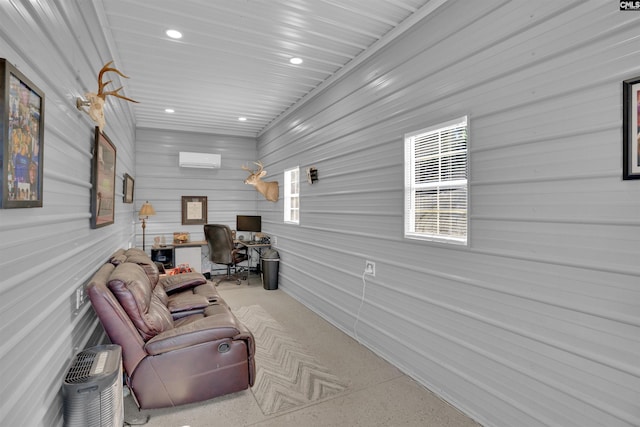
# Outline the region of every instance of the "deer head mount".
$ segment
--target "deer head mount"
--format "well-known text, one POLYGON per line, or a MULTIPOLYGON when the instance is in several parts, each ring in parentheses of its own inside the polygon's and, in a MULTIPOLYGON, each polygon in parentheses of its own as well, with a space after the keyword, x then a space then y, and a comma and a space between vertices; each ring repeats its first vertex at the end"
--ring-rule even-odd
POLYGON ((261 180, 267 173, 263 168, 262 161, 254 162, 258 167, 259 170, 253 171, 246 166, 242 166, 242 169, 250 172, 249 177, 243 182, 246 184, 253 185, 259 193, 260 193, 269 201, 276 202, 279 197, 279 185, 277 181, 266 182, 261 180))
POLYGON ((122 87, 111 91, 104 91, 105 87, 113 81, 110 80, 103 83, 103 75, 107 72, 114 72, 125 78, 129 78, 117 69, 109 66, 114 62, 110 61, 102 67, 98 75, 98 93, 88 92, 84 95, 86 99, 78 98, 76 100, 76 107, 80 110, 86 112, 97 125, 101 132, 105 125, 104 108, 104 104, 107 96, 111 95, 124 100, 136 103, 139 102, 119 94, 122 87), (87 110, 83 107, 88 107, 88 110, 87 110))

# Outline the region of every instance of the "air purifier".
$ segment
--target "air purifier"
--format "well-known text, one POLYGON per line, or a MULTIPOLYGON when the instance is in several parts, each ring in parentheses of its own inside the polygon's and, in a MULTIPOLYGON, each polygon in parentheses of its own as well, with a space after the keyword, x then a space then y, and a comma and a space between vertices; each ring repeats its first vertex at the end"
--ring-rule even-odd
POLYGON ((121 347, 117 345, 103 345, 86 349, 76 355, 71 362, 64 380, 63 388, 64 408, 64 427, 122 427, 124 420, 123 385, 121 347))

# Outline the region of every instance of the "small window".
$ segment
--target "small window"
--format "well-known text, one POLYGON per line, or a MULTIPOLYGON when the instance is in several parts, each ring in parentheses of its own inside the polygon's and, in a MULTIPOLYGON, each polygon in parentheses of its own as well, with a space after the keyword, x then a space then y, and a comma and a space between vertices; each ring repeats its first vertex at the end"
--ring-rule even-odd
POLYGON ((405 238, 417 239, 467 245, 468 215, 468 185, 467 181, 468 169, 468 124, 466 116, 458 119, 405 135, 405 238))
POLYGON ((284 187, 285 191, 284 204, 284 222, 291 223, 299 224, 299 187, 300 189, 299 180, 299 167, 298 167, 284 171, 284 187))

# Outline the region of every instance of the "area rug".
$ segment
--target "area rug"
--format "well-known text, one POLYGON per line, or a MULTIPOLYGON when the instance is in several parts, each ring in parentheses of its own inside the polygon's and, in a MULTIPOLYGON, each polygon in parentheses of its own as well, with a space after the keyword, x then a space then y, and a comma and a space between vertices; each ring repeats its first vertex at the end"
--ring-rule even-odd
POLYGON ((263 413, 269 415, 307 405, 339 393, 348 388, 348 381, 339 378, 317 360, 311 352, 291 337, 285 328, 274 319, 258 304, 233 310, 236 316, 254 335, 256 346, 256 380, 251 390, 263 413))

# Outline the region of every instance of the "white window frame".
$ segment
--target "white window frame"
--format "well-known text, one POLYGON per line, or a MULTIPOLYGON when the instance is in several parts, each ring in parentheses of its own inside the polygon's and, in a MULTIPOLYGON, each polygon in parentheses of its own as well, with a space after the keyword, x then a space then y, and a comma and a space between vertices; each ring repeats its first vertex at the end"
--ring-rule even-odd
POLYGON ((418 131, 405 134, 405 238, 452 244, 468 245, 469 224, 469 190, 468 186, 469 164, 469 127, 467 115, 457 119, 438 124, 418 131))
POLYGON ((300 218, 300 171, 299 167, 284 170, 284 223, 299 224, 300 218))

